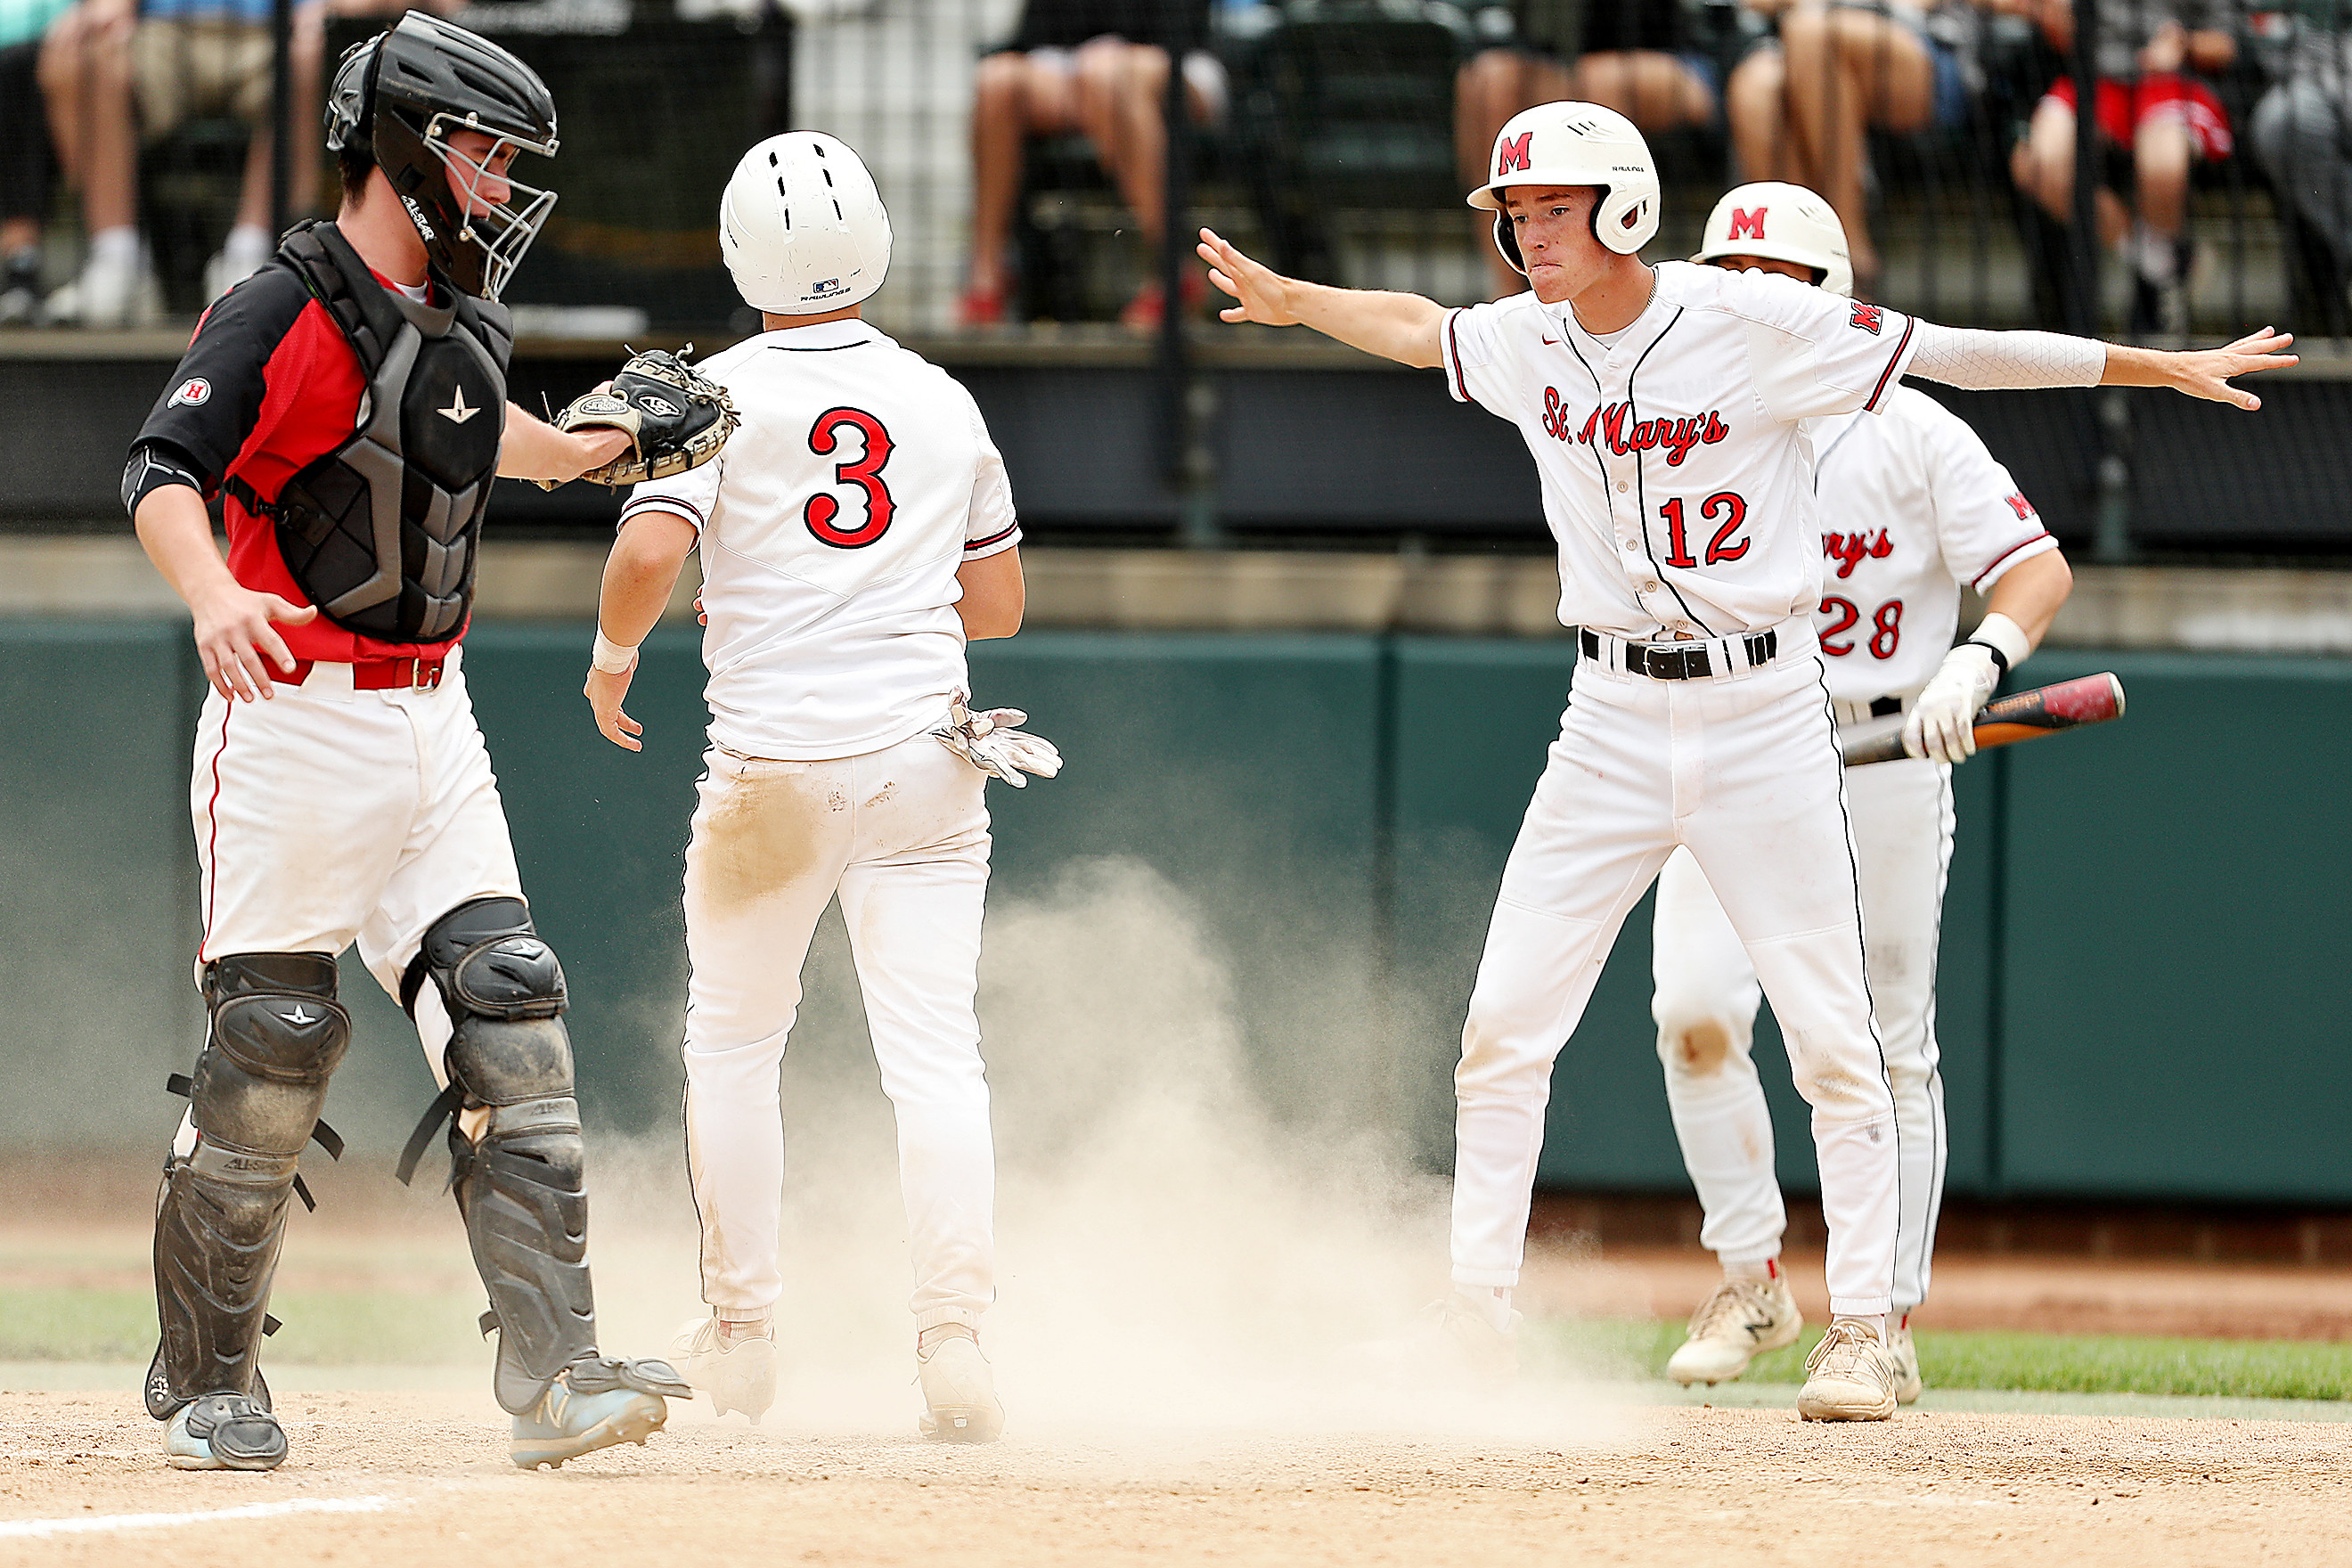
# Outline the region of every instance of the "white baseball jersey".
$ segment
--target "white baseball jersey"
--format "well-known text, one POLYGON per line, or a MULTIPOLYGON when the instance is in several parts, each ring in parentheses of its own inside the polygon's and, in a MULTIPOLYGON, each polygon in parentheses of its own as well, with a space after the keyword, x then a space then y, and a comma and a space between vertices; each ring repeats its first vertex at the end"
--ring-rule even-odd
POLYGON ((655 510, 683 516, 700 534, 712 742, 740 755, 791 761, 833 760, 882 751, 937 722, 967 676, 956 573, 964 563, 1012 549, 1021 539, 1003 462, 968 392, 950 375, 857 319, 764 332, 702 363, 703 373, 730 389, 742 422, 719 457, 685 474, 635 487, 621 519, 655 510))
POLYGON ((1929 679, 1954 642, 1962 582, 1983 593, 2017 563, 2058 548, 2030 501, 1963 420, 1916 387, 1890 387, 1875 420, 1851 414, 1822 419, 1811 426, 1822 512, 1822 589, 1816 617, 1832 698, 1855 702, 1916 692, 1929 679))
POLYGON ((1723 636, 1765 629, 1815 608, 1820 571, 1811 457, 1801 420, 1883 407, 1913 349, 1914 322, 1904 315, 1769 274, 1668 262, 1657 266, 1655 294, 1643 313, 1609 344, 1583 331, 1570 305, 1546 306, 1530 294, 1449 312, 1442 329, 1443 363, 1452 394, 1516 423, 1538 463, 1548 521, 1559 545, 1562 623, 1636 639, 1723 636))

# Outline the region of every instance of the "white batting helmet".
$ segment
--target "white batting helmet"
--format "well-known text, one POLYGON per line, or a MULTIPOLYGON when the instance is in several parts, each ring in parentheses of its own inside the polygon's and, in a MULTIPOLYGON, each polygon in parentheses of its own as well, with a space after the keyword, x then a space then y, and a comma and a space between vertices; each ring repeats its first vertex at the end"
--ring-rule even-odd
POLYGON ((785 315, 816 314, 864 300, 881 287, 889 262, 892 230, 874 181, 857 154, 843 142, 817 132, 795 132, 760 142, 741 158, 722 195, 720 227, 721 254, 745 302, 766 312, 785 315))
POLYGON ((1806 187, 1781 182, 1757 182, 1737 187, 1720 198, 1706 223, 1701 248, 1691 258, 1701 263, 1729 256, 1749 256, 1787 261, 1821 270, 1820 287, 1842 296, 1852 296, 1853 278, 1845 233, 1839 216, 1824 199, 1806 187))
POLYGON ((1601 186, 1592 216, 1592 231, 1605 247, 1621 254, 1633 254, 1655 236, 1659 222, 1659 182, 1654 161, 1641 132, 1621 113, 1593 103, 1566 100, 1537 106, 1512 117, 1495 140, 1488 182, 1465 198, 1471 206, 1496 211, 1496 241, 1508 263, 1524 273, 1525 269, 1501 195, 1511 185, 1601 186))

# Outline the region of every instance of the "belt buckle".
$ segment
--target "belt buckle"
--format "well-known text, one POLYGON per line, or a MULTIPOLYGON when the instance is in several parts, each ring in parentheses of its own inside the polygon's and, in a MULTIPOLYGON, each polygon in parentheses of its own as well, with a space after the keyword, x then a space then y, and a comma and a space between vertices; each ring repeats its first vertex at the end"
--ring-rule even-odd
POLYGON ((420 658, 411 659, 410 688, 413 691, 428 692, 437 689, 442 675, 442 663, 438 660, 429 661, 420 658))

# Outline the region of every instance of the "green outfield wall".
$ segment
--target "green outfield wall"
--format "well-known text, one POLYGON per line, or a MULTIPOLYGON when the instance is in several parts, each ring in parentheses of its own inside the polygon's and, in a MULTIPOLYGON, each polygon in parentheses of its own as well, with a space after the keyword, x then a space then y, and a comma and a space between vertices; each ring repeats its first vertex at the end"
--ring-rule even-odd
MULTIPOLYGON (((1939 993, 1955 1192, 2352 1202, 2344 1134, 2352 1079, 2346 1019, 2347 818, 2335 790, 2352 744, 2352 660, 2068 652, 2035 660, 2035 682, 2113 668, 2131 693, 2125 722, 1985 756, 1958 771, 1960 829, 1944 930, 1939 993)), ((998 906, 1051 897, 1075 864, 1114 856, 1148 865, 1194 910, 1230 974, 1230 1008, 1286 1115, 1383 1121, 1443 1161, 1450 1064, 1495 883, 1562 705, 1572 661, 1566 643, 1415 637, 1035 633, 973 650, 979 698, 1025 706, 1068 759, 1063 777, 1021 792, 992 785, 998 906)), ((187 772, 199 681, 183 625, 0 619, 0 1136, 17 1143, 153 1145, 177 1118, 161 1081, 192 1058, 202 1024, 188 971, 196 932, 187 772)), ((650 640, 631 710, 647 727, 643 754, 623 753, 593 734, 578 694, 585 627, 484 625, 468 640, 467 675, 498 767, 533 910, 570 973, 583 1103, 601 1124, 651 1129, 676 1117, 684 970, 677 881, 704 722, 695 637, 665 630, 650 640)), ((1557 1073, 1541 1180, 1559 1188, 1681 1189, 1647 1011, 1648 902, 1631 920, 1557 1073)), ((361 1147, 394 1146, 432 1086, 399 1014, 347 964, 360 1031, 329 1108, 361 1147)), ((1768 1019, 1759 1037, 1789 1184, 1813 1183, 1803 1118, 1768 1019)), ((803 1031, 859 1032, 839 944, 819 942, 803 1031)))

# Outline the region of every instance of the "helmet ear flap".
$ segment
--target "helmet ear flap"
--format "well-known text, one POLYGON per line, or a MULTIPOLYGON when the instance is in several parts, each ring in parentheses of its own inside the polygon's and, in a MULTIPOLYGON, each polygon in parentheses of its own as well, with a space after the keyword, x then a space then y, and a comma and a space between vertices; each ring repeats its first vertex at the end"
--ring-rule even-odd
POLYGON ((1507 212, 1497 210, 1494 223, 1494 237, 1497 249, 1510 267, 1523 276, 1527 273, 1522 255, 1507 212))
POLYGON ((1635 254, 1654 237, 1658 225, 1654 191, 1608 189, 1594 205, 1591 219, 1594 236, 1607 249, 1621 254, 1635 254))

